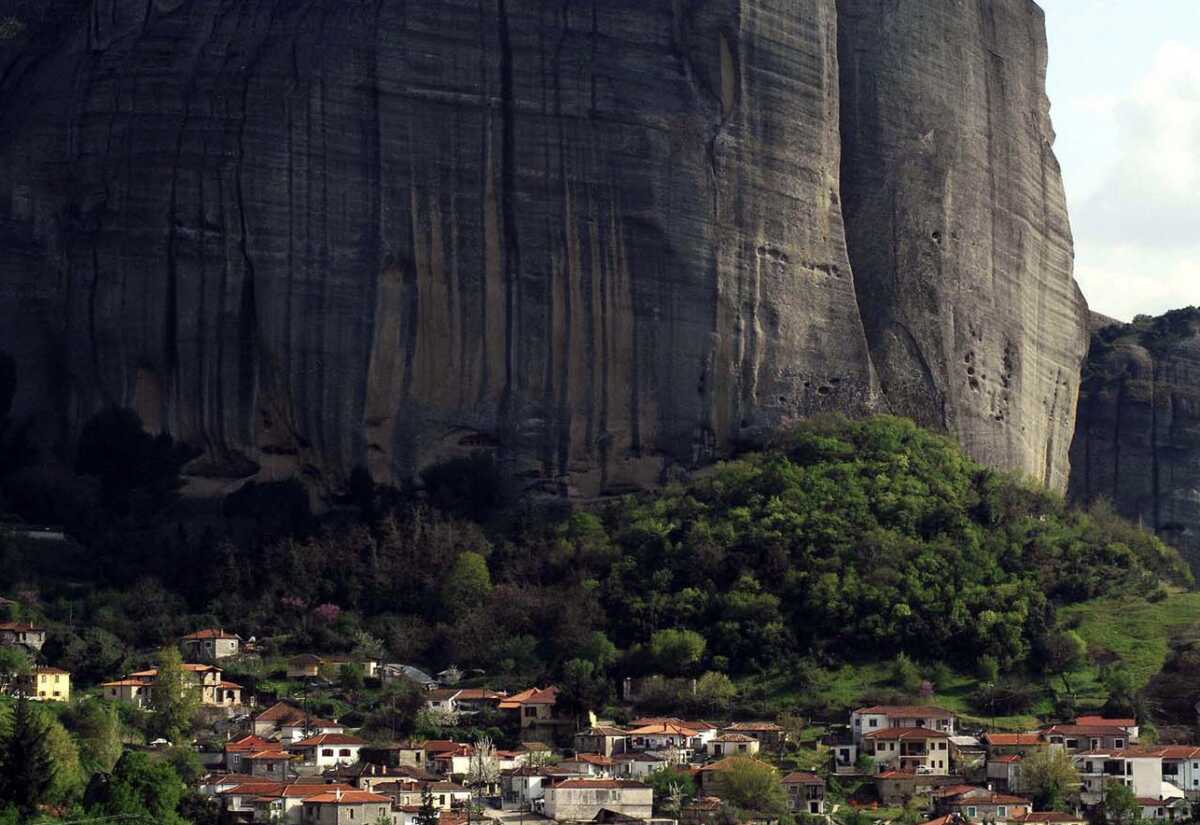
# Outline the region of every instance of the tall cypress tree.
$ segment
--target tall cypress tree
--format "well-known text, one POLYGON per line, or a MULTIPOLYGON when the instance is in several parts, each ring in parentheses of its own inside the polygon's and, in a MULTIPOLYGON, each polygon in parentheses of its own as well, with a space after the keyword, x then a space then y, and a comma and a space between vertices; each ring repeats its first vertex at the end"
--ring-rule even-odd
POLYGON ((20 696, 17 701, 13 715, 11 729, 0 744, 0 796, 6 802, 16 806, 24 815, 32 815, 45 800, 53 782, 57 768, 48 747, 46 725, 25 696, 20 696))

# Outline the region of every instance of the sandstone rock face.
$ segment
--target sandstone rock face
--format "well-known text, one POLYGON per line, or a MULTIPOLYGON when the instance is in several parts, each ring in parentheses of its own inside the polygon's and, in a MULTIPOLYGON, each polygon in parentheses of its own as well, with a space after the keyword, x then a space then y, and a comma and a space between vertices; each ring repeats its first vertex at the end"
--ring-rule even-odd
POLYGON ((1042 10, 1029 1, 931 2, 924 0, 839 0, 842 87, 843 194, 850 258, 873 359, 892 410, 955 434, 971 454, 986 463, 1019 471, 1059 490, 1066 484, 1081 361, 1086 351, 1086 305, 1072 277, 1073 248, 1045 90, 1047 48, 1042 10))
POLYGON ((404 482, 425 465, 486 447, 530 485, 599 493, 655 481, 817 411, 893 409, 954 431, 977 457, 1062 485, 1082 338, 1069 241, 1041 83, 1046 47, 1036 6, 1013 0, 944 9, 942 0, 877 4, 823 0, 242 0, 51 0, 21 35, 0 43, 0 344, 19 359, 18 414, 37 415, 54 438, 68 441, 97 409, 112 403, 137 409, 145 422, 205 449, 193 471, 222 479, 303 474, 319 487, 336 488, 356 466, 380 482, 404 482), (843 226, 842 177, 852 191, 851 238, 862 275, 852 269, 843 226), (929 42, 928 21, 956 43, 929 42), (874 222, 894 244, 870 242, 874 222))
POLYGON ((1084 376, 1076 434, 1071 455, 1070 496, 1081 503, 1100 497, 1110 499, 1119 513, 1157 531, 1165 541, 1178 548, 1200 575, 1200 309, 1175 311, 1161 318, 1130 325, 1105 325, 1094 333, 1084 376))

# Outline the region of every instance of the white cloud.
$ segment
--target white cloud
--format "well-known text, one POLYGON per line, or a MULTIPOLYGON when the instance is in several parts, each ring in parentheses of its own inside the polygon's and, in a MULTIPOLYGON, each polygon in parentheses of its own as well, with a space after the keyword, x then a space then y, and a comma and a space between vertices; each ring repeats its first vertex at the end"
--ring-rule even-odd
POLYGON ((1088 170, 1094 183, 1072 210, 1078 256, 1077 277, 1095 310, 1127 318, 1138 312, 1160 312, 1175 306, 1200 303, 1200 49, 1178 42, 1161 44, 1149 69, 1122 94, 1076 98, 1073 103, 1107 119, 1116 136, 1114 151, 1105 155, 1105 168, 1088 170))

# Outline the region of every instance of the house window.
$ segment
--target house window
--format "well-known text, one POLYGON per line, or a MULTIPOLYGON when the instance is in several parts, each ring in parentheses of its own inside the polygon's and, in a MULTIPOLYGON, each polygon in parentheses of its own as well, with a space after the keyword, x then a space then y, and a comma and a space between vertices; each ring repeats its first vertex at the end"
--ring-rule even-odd
POLYGON ((1114 740, 1115 744, 1115 748, 1121 749, 1125 747, 1125 743, 1124 739, 1118 738, 1114 740))
POLYGON ((869 727, 873 727, 871 728, 877 727, 878 723, 876 719, 872 718, 873 719, 869 719, 869 727))
POLYGON ((1007 806, 997 806, 997 816, 1000 818, 1007 818, 1007 806))
POLYGON ((339 756, 343 756, 348 757, 352 755, 350 749, 340 749, 339 756))
POLYGON ((969 819, 974 819, 977 814, 976 808, 972 806, 967 808, 966 814, 969 819))
POLYGON ((527 718, 535 718, 537 715, 537 707, 524 707, 524 716, 527 718))
POLYGON ((334 753, 333 749, 322 749, 321 755, 325 757, 333 757, 334 753))

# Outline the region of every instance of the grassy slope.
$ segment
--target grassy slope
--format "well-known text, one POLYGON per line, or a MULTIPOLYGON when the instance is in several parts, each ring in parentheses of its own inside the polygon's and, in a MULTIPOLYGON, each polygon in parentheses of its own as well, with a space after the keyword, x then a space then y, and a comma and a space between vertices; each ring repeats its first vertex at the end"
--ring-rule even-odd
MULTIPOLYGON (((1161 668, 1168 654, 1170 640, 1195 627, 1200 628, 1200 592, 1174 591, 1165 600, 1155 603, 1133 598, 1103 599, 1061 609, 1060 620, 1067 626, 1077 625, 1076 629, 1093 650, 1107 650, 1117 655, 1134 673, 1138 687, 1144 686, 1161 668)), ((815 694, 833 706, 853 707, 866 695, 894 690, 889 681, 891 666, 888 661, 848 665, 820 672, 810 687, 798 688, 787 673, 755 678, 756 687, 770 697, 771 704, 781 710, 797 702, 802 693, 810 698, 815 694)), ((969 696, 980 686, 977 677, 956 671, 950 683, 936 686, 936 694, 930 701, 960 714, 969 726, 990 727, 994 720, 970 707, 969 696)), ((1106 699, 1106 693, 1098 678, 1099 668, 1090 666, 1068 677, 1084 706, 1100 706, 1106 699)), ((1047 696, 1037 703, 1030 715, 995 717, 996 728, 1011 730, 1031 729, 1039 724, 1038 716, 1049 717, 1053 701, 1047 696)), ((1056 679, 1054 687, 1061 690, 1063 686, 1056 679)))
MULTIPOLYGON (((1170 640, 1200 623, 1200 592, 1173 592, 1164 601, 1153 603, 1135 599, 1102 599, 1060 610, 1060 620, 1070 625, 1077 623, 1077 631, 1091 647, 1104 649, 1116 654, 1135 674, 1137 687, 1143 687, 1161 668, 1168 654, 1170 640)), ((1090 673, 1080 674, 1095 681, 1095 672, 1093 668, 1090 673)))

